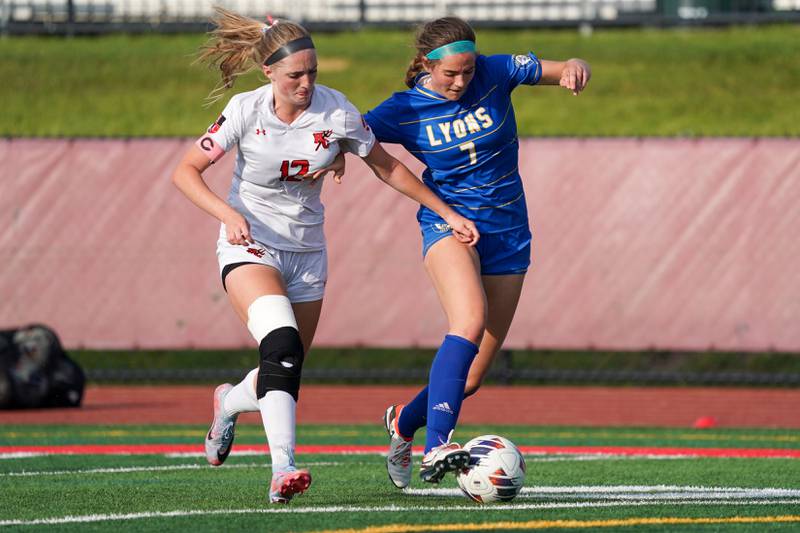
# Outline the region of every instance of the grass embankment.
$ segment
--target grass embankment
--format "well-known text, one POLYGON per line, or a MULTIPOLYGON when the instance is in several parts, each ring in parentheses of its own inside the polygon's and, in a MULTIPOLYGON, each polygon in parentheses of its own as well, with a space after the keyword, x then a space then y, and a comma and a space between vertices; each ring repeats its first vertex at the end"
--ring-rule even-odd
MULTIPOLYGON (((589 89, 579 97, 553 87, 519 88, 514 97, 520 136, 800 136, 800 104, 796 89, 800 81, 800 26, 786 26, 713 29, 632 30, 597 30, 587 37, 572 31, 479 31, 477 40, 482 53, 517 53, 531 50, 546 59, 584 58, 592 64, 594 76, 589 89)), ((100 37, 60 38, 18 37, 1 40, 0 97, 5 104, 4 120, 0 122, 0 136, 194 136, 203 131, 225 104, 227 97, 205 110, 202 101, 217 82, 217 74, 190 62, 204 37, 200 35, 113 35, 100 37)), ((403 89, 402 81, 411 53, 411 31, 371 31, 315 35, 320 61, 319 82, 343 91, 363 112, 373 107, 394 91, 403 89)), ((251 74, 239 81, 233 91, 249 90, 261 84, 260 74, 251 74)))
MULTIPOLYGON (((512 370, 526 369, 540 371, 548 384, 585 382, 588 378, 577 378, 573 370, 586 374, 609 372, 647 372, 653 375, 653 382, 659 382, 656 373, 673 373, 698 376, 703 373, 748 373, 757 376, 800 374, 800 356, 789 353, 717 353, 625 352, 599 351, 520 351, 511 351, 510 366, 512 370)), ((127 369, 154 371, 165 370, 231 369, 230 376, 236 376, 257 364, 257 353, 254 347, 250 350, 215 351, 211 350, 162 351, 75 351, 70 353, 87 371, 127 369)), ((419 382, 419 379, 401 377, 403 371, 417 368, 422 376, 434 358, 435 349, 347 349, 313 348, 304 364, 305 382, 329 382, 334 378, 314 378, 314 371, 334 370, 339 371, 369 369, 399 372, 392 382, 419 382)), ((610 381, 598 374, 589 380, 594 384, 607 383, 620 383, 620 378, 610 381)), ((508 361, 502 353, 494 365, 495 371, 507 368, 508 361)), ((365 378, 351 378, 337 377, 334 382, 363 382, 365 378)), ((501 382, 502 371, 496 376, 491 373, 486 382, 490 384, 501 382)), ((543 379, 520 379, 518 375, 513 382, 519 384, 539 382, 543 379)), ((641 379, 630 378, 622 383, 642 384, 641 379)), ((186 376, 176 379, 186 381, 186 376)))

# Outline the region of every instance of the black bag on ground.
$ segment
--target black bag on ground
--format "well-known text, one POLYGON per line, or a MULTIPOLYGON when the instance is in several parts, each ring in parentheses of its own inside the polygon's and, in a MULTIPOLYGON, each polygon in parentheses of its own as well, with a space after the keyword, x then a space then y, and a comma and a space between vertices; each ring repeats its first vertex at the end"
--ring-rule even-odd
POLYGON ((0 330, 0 408, 74 407, 78 407, 82 401, 85 383, 85 376, 81 368, 67 355, 54 331, 46 326, 40 325, 33 325, 26 327, 8 330, 0 330))

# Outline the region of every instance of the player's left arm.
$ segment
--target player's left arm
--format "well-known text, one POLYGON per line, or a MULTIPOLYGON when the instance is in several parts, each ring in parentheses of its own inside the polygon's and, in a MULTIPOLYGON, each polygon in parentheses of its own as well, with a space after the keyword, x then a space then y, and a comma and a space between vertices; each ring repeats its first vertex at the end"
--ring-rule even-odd
POLYGON ((558 85, 572 91, 573 95, 577 95, 584 90, 591 77, 591 69, 589 65, 586 61, 575 58, 564 61, 557 61, 541 60, 542 74, 539 83, 547 85, 558 85))
POLYGON ((386 152, 379 143, 375 143, 368 155, 362 158, 378 178, 399 192, 432 210, 445 220, 452 230, 454 235, 460 242, 473 246, 479 240, 479 233, 474 223, 470 220, 462 216, 444 202, 409 170, 406 166, 386 152))
POLYGON ((328 173, 333 173, 333 178, 336 183, 340 184, 345 171, 346 166, 344 152, 340 151, 335 158, 329 165, 314 172, 311 177, 312 181, 311 183, 315 184, 318 179, 326 177, 328 173))

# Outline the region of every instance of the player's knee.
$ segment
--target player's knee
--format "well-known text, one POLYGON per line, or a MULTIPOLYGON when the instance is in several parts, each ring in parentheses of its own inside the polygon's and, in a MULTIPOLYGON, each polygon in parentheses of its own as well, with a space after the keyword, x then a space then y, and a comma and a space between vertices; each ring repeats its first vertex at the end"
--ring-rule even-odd
POLYGON ((475 301, 468 301, 466 305, 451 308, 448 312, 449 322, 449 332, 462 337, 478 345, 479 345, 482 339, 486 325, 487 310, 485 301, 473 300, 475 301))
POLYGON ((258 298, 248 307, 248 328, 253 336, 259 343, 259 370, 256 382, 256 395, 258 399, 263 398, 271 390, 287 391, 296 401, 298 397, 304 354, 303 346, 290 302, 285 295, 266 295, 258 298))
POLYGON ((482 315, 471 316, 465 317, 450 327, 450 332, 460 336, 479 346, 484 333, 485 323, 482 315))
POLYGON ((270 391, 283 391, 288 393, 297 401, 299 393, 300 383, 304 358, 304 351, 298 330, 290 326, 285 326, 272 331, 261 341, 259 348, 260 357, 259 370, 256 386, 256 395, 258 399, 262 398, 270 391))

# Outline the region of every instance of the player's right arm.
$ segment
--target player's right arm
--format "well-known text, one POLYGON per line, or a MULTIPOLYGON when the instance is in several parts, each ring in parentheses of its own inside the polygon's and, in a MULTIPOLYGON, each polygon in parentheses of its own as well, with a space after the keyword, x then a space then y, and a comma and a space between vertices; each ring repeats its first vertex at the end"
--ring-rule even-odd
POLYGON ((249 225, 245 218, 211 190, 202 178, 202 174, 213 162, 205 152, 195 144, 186 152, 174 171, 172 175, 172 182, 186 197, 196 205, 225 224, 228 243, 245 245, 249 242, 252 242, 249 225))
POLYGON ((240 95, 235 95, 228 103, 217 119, 185 154, 173 173, 172 180, 176 187, 196 205, 225 225, 227 239, 230 244, 245 245, 252 242, 249 225, 246 219, 209 188, 203 179, 202 174, 209 166, 224 156, 226 152, 234 148, 243 135, 242 99, 240 95))

